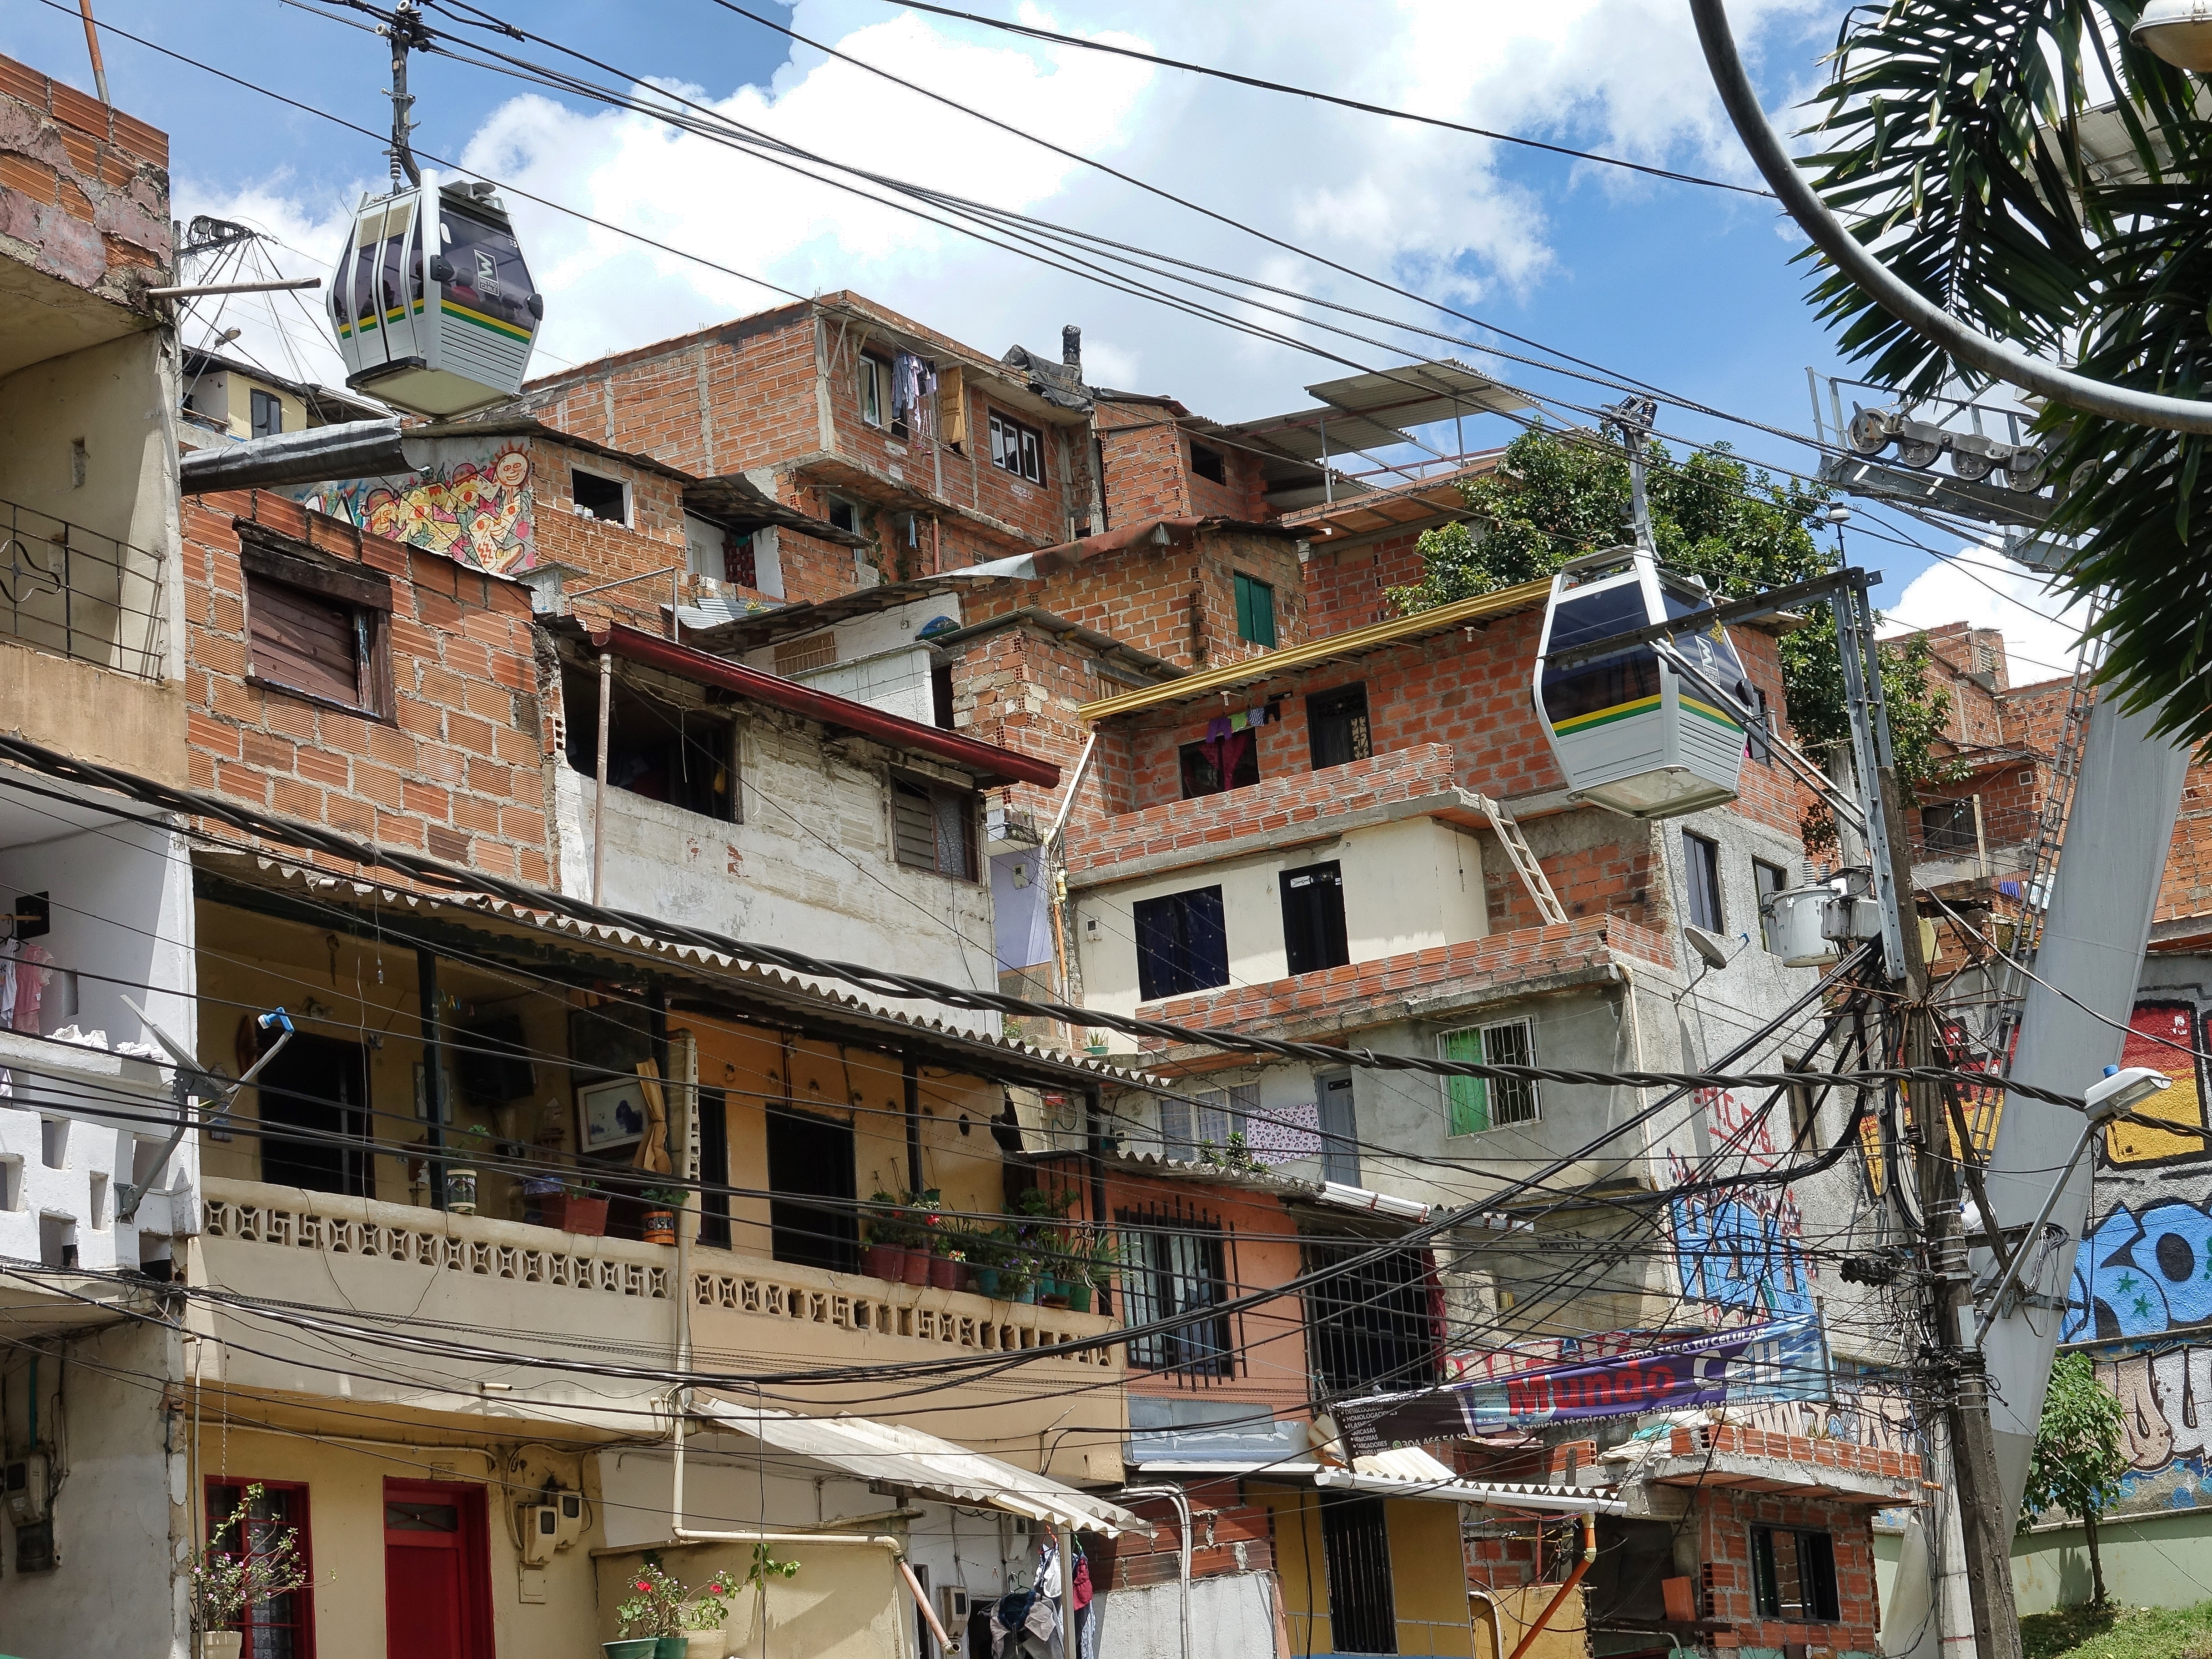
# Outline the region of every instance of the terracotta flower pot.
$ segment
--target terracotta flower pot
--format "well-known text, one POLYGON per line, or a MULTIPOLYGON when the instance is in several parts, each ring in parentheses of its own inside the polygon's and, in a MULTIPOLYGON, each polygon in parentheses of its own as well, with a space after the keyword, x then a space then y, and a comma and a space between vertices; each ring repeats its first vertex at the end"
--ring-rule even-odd
POLYGON ((539 1200, 545 1226, 583 1236, 604 1236, 609 1202, 608 1198, 567 1194, 547 1195, 539 1200))
POLYGON ((672 1210, 663 1208, 646 1209, 641 1218, 641 1226, 644 1242, 663 1244, 673 1244, 676 1241, 676 1215, 672 1210))
POLYGON ((891 1282, 900 1282, 903 1278, 906 1251, 898 1246, 870 1243, 864 1251, 863 1271, 870 1277, 891 1282))
POLYGON ((965 1263, 948 1257, 933 1256, 929 1259, 928 1282, 933 1287, 944 1290, 957 1290, 965 1263))
POLYGON ((910 1285, 923 1286, 930 1284, 933 1258, 925 1251, 908 1250, 903 1255, 902 1278, 903 1282, 910 1285))

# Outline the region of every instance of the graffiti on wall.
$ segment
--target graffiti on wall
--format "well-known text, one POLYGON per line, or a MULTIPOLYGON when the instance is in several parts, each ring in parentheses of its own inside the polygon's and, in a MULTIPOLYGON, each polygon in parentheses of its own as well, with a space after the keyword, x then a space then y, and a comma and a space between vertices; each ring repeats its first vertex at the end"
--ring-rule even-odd
MULTIPOLYGON (((2075 1253, 2064 1340, 2130 1340, 2212 1323, 2212 1163, 2204 1136, 2122 1121, 2106 1129, 2085 1236, 2075 1253)), ((2143 1114, 2191 1127, 2203 1125, 2203 1096, 2191 1040, 2206 1028, 2195 1002, 2160 999, 2137 1003, 2123 1052, 2122 1065, 2150 1066, 2168 1075, 2172 1085, 2145 1104, 2143 1114)))
MULTIPOLYGON (((1746 1187, 1677 1198, 1668 1207, 1674 1243, 1686 1297, 1704 1303, 1707 1323, 1716 1326, 1743 1319, 1811 1316, 1814 1311, 1813 1274, 1803 1251, 1804 1218, 1795 1197, 1786 1188, 1746 1187)), ((1711 1146, 1745 1167, 1771 1170, 1787 1155, 1764 1115, 1751 1114, 1730 1091, 1702 1091, 1711 1146)), ((1668 1155, 1668 1184, 1680 1187, 1701 1174, 1698 1165, 1671 1150, 1668 1155)))
POLYGON ((517 444, 489 448, 472 441, 449 440, 434 446, 440 453, 424 471, 392 477, 315 484, 295 497, 313 510, 349 520, 363 529, 493 574, 511 574, 532 568, 537 563, 531 457, 517 444))

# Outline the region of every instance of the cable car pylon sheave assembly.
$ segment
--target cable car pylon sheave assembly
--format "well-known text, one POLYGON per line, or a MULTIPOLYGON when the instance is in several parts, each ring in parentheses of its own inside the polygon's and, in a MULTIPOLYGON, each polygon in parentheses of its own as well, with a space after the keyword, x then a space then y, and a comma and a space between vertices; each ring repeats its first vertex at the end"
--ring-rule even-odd
POLYGON ((406 90, 407 53, 430 39, 416 7, 403 1, 382 31, 392 42, 392 188, 363 197, 336 267, 330 298, 331 320, 346 368, 346 384, 410 412, 448 417, 502 403, 520 392, 544 309, 507 210, 491 184, 464 181, 441 185, 417 167, 409 140, 412 98, 406 90))

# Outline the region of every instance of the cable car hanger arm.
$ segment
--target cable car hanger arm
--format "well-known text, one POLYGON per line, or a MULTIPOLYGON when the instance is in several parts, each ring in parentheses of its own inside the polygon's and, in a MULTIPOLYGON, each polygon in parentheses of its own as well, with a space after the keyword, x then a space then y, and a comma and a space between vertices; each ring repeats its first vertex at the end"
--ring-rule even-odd
POLYGON ((1869 587, 1881 584, 1883 574, 1854 567, 1705 609, 1552 653, 1544 659, 1550 667, 1564 668, 1688 632, 1701 632, 1709 628, 1789 610, 1802 601, 1832 599, 1837 592, 1861 583, 1869 587))
POLYGON ((1688 0, 1710 71, 1736 131, 1765 178, 1796 222, 1836 266, 1886 312, 1967 366, 2075 410, 2137 426, 2191 434, 2212 434, 2212 402, 2138 392, 2076 374, 1966 325, 1893 275, 1830 210, 1796 167, 1769 121, 1744 69, 1727 16, 1724 0, 1688 0))

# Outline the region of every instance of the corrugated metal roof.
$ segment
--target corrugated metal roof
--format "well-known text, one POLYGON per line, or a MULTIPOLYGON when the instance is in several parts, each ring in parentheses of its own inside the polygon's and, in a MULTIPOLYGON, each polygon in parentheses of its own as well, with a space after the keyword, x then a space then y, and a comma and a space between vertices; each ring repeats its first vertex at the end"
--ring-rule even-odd
MULTIPOLYGON (((758 965, 732 956, 666 940, 648 933, 548 914, 488 895, 431 895, 393 887, 240 848, 228 851, 195 850, 194 861, 214 860, 245 866, 264 879, 252 884, 324 890, 339 887, 385 907, 475 913, 520 927, 689 964, 799 1006, 819 1003, 826 1014, 848 1014, 912 1030, 942 1045, 969 1049, 980 1065, 995 1055, 1036 1080, 1046 1067, 1060 1074, 1053 1087, 1071 1078, 1133 1090, 1156 1091, 1170 1086, 1158 1078, 1124 1067, 930 1019, 828 988, 810 977, 758 965)), ((243 870, 226 872, 243 880, 243 870)))
POLYGON ((781 1412, 699 1394, 692 1400, 695 1413, 773 1447, 844 1471, 860 1479, 908 1487, 948 1502, 994 1508, 1036 1520, 1118 1536, 1126 1532, 1151 1532, 1146 1522, 1127 1509, 1049 1478, 914 1429, 853 1416, 817 1417, 781 1412))
POLYGON ((1093 723, 1146 708, 1195 699, 1314 665, 1361 653, 1491 617, 1542 605, 1549 595, 1551 582, 1542 580, 1502 589, 1414 614, 1232 662, 1164 684, 1082 705, 1076 710, 1079 719, 1093 723))

